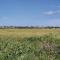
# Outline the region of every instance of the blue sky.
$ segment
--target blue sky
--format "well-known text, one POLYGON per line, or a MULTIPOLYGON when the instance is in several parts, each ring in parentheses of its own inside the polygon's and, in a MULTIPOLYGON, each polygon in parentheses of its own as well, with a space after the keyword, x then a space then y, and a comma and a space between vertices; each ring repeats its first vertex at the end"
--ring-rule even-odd
POLYGON ((60 26, 60 0, 0 0, 0 25, 8 25, 23 26, 60 26))

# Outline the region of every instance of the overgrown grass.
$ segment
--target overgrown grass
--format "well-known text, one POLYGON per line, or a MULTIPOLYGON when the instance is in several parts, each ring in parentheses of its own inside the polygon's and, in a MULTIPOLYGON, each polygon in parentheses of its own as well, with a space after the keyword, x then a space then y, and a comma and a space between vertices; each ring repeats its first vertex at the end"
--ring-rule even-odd
POLYGON ((0 36, 0 60, 60 60, 60 38, 57 37, 59 36, 53 34, 49 34, 42 36, 28 37, 21 39, 23 40, 19 39, 18 40, 11 37, 9 39, 8 37, 6 38, 5 39, 0 36))

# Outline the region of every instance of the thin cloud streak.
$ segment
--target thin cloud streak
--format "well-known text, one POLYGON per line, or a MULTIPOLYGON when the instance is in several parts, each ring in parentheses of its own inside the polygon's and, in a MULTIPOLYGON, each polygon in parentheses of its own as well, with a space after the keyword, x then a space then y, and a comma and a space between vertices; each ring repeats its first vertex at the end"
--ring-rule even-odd
POLYGON ((56 13, 52 11, 48 11, 43 13, 46 15, 52 15, 56 13))
POLYGON ((43 13, 46 15, 51 15, 60 14, 60 10, 56 10, 58 11, 49 11, 43 13))

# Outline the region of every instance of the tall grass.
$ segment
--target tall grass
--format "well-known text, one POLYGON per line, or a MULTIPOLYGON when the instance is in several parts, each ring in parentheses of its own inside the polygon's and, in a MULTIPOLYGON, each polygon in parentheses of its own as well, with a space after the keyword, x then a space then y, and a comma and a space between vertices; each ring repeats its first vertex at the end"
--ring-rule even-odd
POLYGON ((3 38, 1 35, 0 38, 0 60, 60 60, 60 38, 57 37, 59 36, 52 34, 49 34, 42 36, 28 37, 21 39, 15 39, 12 37, 8 38, 10 37, 3 38))

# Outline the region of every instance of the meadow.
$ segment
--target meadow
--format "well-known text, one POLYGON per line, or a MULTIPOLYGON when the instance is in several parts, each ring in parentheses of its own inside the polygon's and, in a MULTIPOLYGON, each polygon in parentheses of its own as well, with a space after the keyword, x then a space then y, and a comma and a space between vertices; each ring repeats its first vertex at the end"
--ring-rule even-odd
POLYGON ((0 60, 60 60, 60 29, 0 29, 0 60))

